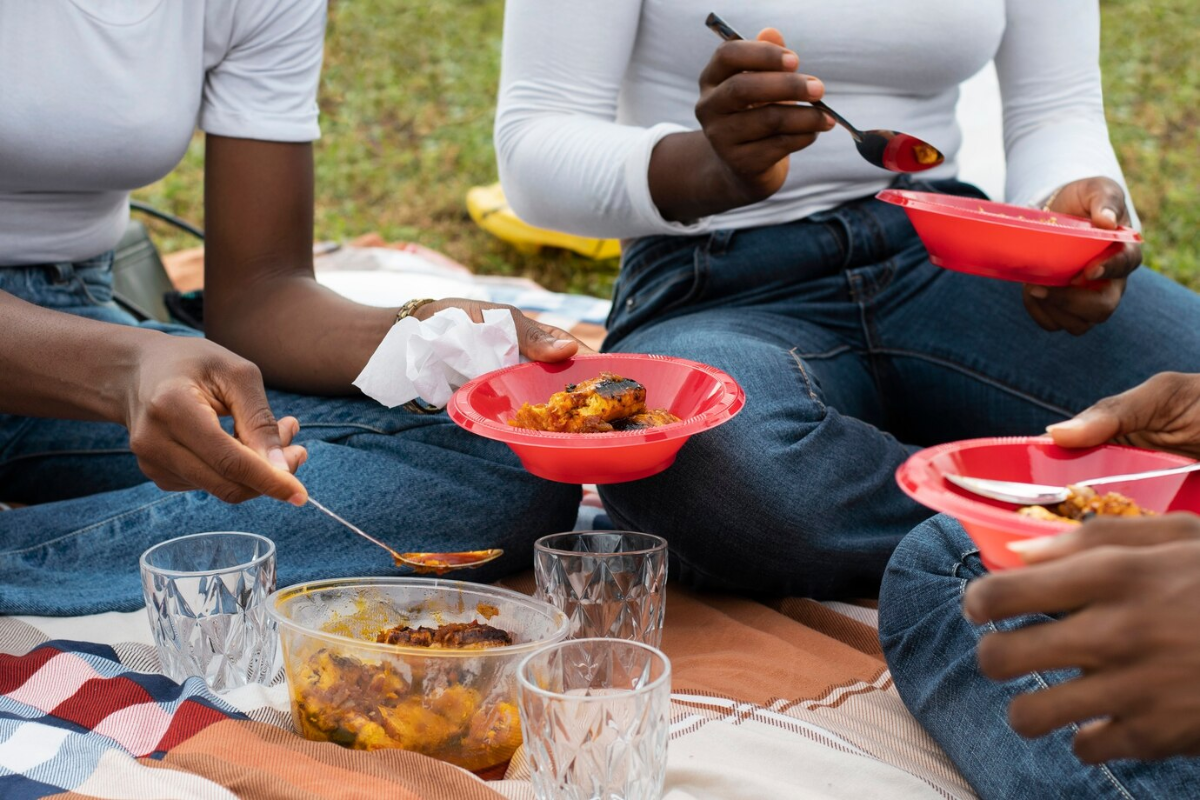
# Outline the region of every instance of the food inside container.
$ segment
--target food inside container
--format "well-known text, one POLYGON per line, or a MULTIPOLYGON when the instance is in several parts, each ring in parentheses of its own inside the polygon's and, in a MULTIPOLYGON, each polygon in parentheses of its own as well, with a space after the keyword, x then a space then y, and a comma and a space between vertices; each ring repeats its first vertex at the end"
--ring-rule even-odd
POLYGON ((398 748, 417 752, 480 772, 507 762, 521 742, 515 675, 516 664, 533 650, 566 637, 568 622, 559 610, 521 594, 496 587, 451 581, 410 578, 326 580, 281 590, 272 595, 267 606, 279 625, 294 722, 304 737, 364 750, 398 748))
POLYGON ((1039 505, 1022 507, 1017 512, 1020 516, 1052 522, 1079 524, 1095 516, 1122 516, 1126 517, 1155 516, 1154 512, 1140 507, 1135 501, 1119 493, 1109 492, 1102 495, 1089 487, 1069 485, 1068 489, 1070 493, 1065 501, 1051 508, 1039 505))
POLYGON ((666 409, 646 409, 646 388, 636 381, 605 371, 597 377, 576 383, 566 384, 564 391, 554 393, 545 404, 523 404, 508 423, 514 427, 548 432, 567 433, 601 433, 615 431, 642 430, 679 422, 679 418, 666 409))

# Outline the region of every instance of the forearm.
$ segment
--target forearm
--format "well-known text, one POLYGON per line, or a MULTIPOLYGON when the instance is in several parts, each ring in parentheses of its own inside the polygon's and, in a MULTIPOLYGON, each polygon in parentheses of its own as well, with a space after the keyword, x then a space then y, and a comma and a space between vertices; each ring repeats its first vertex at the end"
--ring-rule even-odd
POLYGON ((0 291, 0 377, 0 412, 16 415, 110 421, 122 421, 124 417, 123 396, 131 374, 136 368, 140 344, 147 337, 163 335, 131 327, 100 322, 40 307, 0 291))
POLYGON ((209 290, 206 294, 205 326, 208 337, 259 366, 267 386, 303 393, 321 395, 344 395, 357 391, 351 385, 392 325, 396 311, 359 305, 318 284, 310 275, 292 273, 260 280, 234 291, 209 290))

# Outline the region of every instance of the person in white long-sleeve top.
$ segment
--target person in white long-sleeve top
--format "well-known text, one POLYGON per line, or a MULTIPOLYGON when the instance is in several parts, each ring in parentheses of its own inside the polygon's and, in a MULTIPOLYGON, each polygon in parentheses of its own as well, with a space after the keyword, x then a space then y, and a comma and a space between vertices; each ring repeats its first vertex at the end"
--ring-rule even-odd
POLYGON ((668 354, 710 363, 730 372, 748 392, 747 409, 734 421, 688 443, 673 468, 648 480, 600 488, 616 524, 667 536, 677 575, 692 585, 751 592, 825 597, 874 595, 897 541, 929 514, 900 493, 891 475, 915 447, 961 438, 1035 432, 1163 370, 1200 370, 1200 298, 1139 265, 1142 252, 1135 244, 1080 272, 1093 285, 1051 289, 994 281, 935 268, 902 210, 872 198, 888 186, 983 197, 975 187, 956 181, 958 85, 994 59, 1003 92, 1008 201, 1086 217, 1107 230, 1131 221, 1132 209, 1106 127, 1099 66, 1100 18, 1097 0, 895 0, 889 3, 779 0, 703 5, 681 0, 508 0, 495 142, 506 196, 526 222, 580 234, 625 240, 606 350, 668 354), (862 160, 846 132, 803 102, 822 98, 861 128, 899 129, 931 142, 948 156, 944 165, 916 176, 897 177, 862 160), (713 10, 756 41, 720 43, 703 23, 713 10))

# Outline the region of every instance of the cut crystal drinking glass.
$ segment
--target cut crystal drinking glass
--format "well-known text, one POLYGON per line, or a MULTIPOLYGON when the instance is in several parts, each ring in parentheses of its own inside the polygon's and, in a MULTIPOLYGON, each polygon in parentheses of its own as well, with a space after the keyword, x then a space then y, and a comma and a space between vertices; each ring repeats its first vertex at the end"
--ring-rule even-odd
POLYGON ((535 544, 535 570, 539 598, 561 609, 571 622, 571 638, 605 637, 636 641, 655 646, 660 645, 665 614, 665 585, 667 574, 667 541, 661 537, 641 533, 607 531, 556 534, 539 539, 535 544))
POLYGON ((189 535, 158 544, 144 552, 140 560, 144 597, 163 672, 178 683, 192 676, 203 678, 213 691, 220 693, 251 683, 268 683, 277 671, 278 638, 273 622, 267 617, 264 600, 275 588, 275 547, 269 539, 255 534, 230 532, 189 535))
POLYGON ((520 718, 537 800, 659 800, 664 786, 669 731, 670 663, 664 654, 651 646, 613 639, 582 639, 551 645, 527 657, 518 669, 520 718))

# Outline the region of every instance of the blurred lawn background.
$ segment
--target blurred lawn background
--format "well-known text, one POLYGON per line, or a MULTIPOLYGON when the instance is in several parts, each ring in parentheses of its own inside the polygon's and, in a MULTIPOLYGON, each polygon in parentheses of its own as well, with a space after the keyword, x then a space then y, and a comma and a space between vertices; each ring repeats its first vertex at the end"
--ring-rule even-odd
MULTIPOLYGON (((465 194, 470 187, 496 181, 491 135, 499 71, 503 0, 332 0, 321 99, 323 137, 316 146, 316 239, 344 240, 375 230, 390 240, 413 241, 441 251, 481 273, 528 276, 552 289, 608 296, 618 266, 616 260, 599 262, 552 250, 525 256, 474 226, 465 209, 465 194)), ((1146 230, 1148 265, 1200 290, 1200 2, 1196 0, 1103 0, 1103 64, 1107 106, 1112 135, 1146 230)), ((166 179, 135 194, 139 198, 190 220, 202 221, 203 141, 197 136, 183 164, 166 179)), ((193 246, 193 242, 162 230, 157 240, 165 250, 193 246)))

